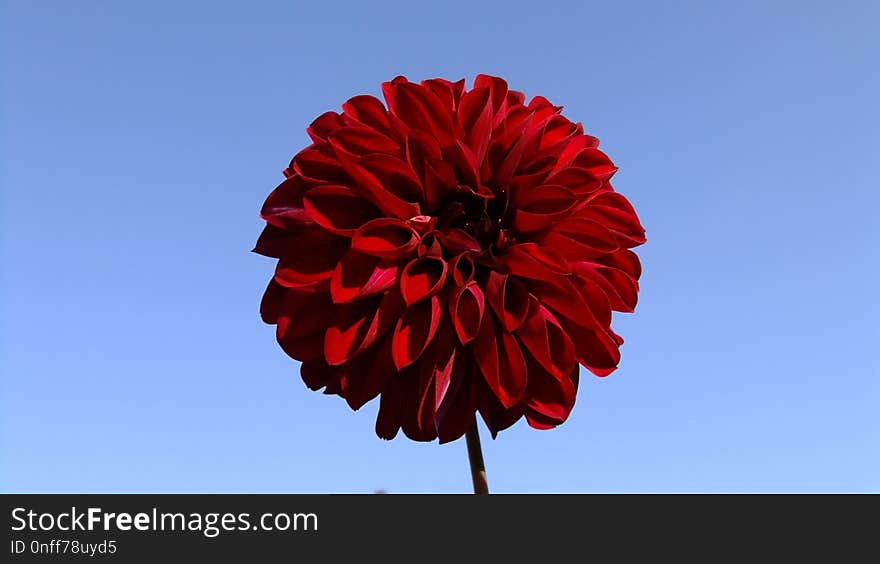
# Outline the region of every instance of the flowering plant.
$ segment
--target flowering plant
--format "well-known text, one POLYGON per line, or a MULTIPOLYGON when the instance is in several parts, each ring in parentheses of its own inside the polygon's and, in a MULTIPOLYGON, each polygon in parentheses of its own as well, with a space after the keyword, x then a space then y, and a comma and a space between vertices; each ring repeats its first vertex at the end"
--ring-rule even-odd
POLYGON ((645 232, 632 206, 609 183, 617 168, 582 126, 562 116, 560 107, 539 96, 528 101, 500 78, 480 74, 469 91, 463 81, 435 79, 414 83, 400 76, 382 86, 386 104, 369 95, 354 96, 342 105, 342 113, 326 112, 307 128, 313 143, 299 152, 285 171, 286 178, 269 196, 260 213, 267 223, 254 251, 279 260, 260 307, 263 321, 277 325, 277 340, 286 353, 301 363, 301 375, 308 388, 343 397, 354 410, 380 395, 376 434, 390 440, 401 430, 412 440, 450 442, 468 433, 473 465, 481 465, 474 417, 478 411, 493 437, 523 417, 533 428, 548 429, 564 423, 575 402, 580 365, 601 377, 617 368, 622 340, 611 328, 612 311, 631 312, 636 305, 641 263, 630 249, 645 242, 645 232))

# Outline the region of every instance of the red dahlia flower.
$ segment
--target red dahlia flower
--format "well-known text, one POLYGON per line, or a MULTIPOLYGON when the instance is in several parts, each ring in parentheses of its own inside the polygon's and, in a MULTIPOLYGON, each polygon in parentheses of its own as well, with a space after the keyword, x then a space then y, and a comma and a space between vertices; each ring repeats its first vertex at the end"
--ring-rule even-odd
POLYGON ((267 223, 254 251, 280 260, 260 306, 263 321, 277 325, 277 340, 288 355, 301 362, 301 376, 309 388, 343 397, 354 410, 381 395, 376 433, 391 440, 400 429, 413 440, 449 442, 464 435, 478 411, 494 436, 524 416, 532 427, 544 430, 564 423, 574 405, 580 364, 601 377, 616 369, 622 339, 610 329, 613 311, 631 312, 636 305, 641 263, 630 249, 645 242, 644 231, 631 205, 608 182, 617 169, 591 136, 542 96, 528 101, 499 78, 479 74, 471 91, 463 83, 437 79, 413 83, 400 76, 382 85, 387 106, 373 96, 355 96, 342 105, 342 113, 326 112, 307 128, 313 143, 298 153, 285 171, 286 179, 268 196, 261 214, 267 223))

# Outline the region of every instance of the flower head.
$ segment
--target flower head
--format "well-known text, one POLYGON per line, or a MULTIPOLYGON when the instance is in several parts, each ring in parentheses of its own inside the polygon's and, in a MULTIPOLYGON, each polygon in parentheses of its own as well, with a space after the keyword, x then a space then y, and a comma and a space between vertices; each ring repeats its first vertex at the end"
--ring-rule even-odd
POLYGON ((260 307, 263 321, 277 325, 277 340, 288 355, 301 362, 301 376, 309 388, 343 397, 354 410, 381 395, 376 433, 391 440, 400 429, 413 440, 451 442, 464 434, 477 411, 494 435, 524 416, 532 427, 546 429, 564 423, 574 405, 580 364, 601 377, 617 368, 622 339, 610 329, 612 310, 630 312, 636 305, 641 263, 630 249, 645 242, 644 231, 630 203, 609 184, 616 167, 598 147, 598 140, 561 115, 561 108, 538 96, 529 101, 499 78, 479 74, 470 90, 461 82, 434 79, 415 84, 400 76, 382 85, 387 106, 373 96, 355 96, 342 105, 342 113, 326 112, 307 128, 313 143, 298 153, 285 171, 286 178, 268 197, 260 213, 267 223, 254 251, 279 260, 260 307))

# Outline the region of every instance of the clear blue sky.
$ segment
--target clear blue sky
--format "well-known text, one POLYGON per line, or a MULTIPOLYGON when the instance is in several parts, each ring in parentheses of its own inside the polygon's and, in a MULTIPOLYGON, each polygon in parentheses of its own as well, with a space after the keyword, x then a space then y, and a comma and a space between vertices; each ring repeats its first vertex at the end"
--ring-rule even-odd
POLYGON ((0 299, 0 487, 3 491, 248 492, 467 492, 470 486, 463 440, 445 446, 374 437, 375 402, 354 414, 341 399, 309 392, 257 313, 260 297, 273 269, 272 261, 249 252, 262 226, 258 210, 292 155, 307 143, 305 128, 314 117, 358 93, 379 94, 380 83, 402 73, 413 79, 499 74, 528 95, 545 95, 597 136, 620 168, 615 186, 633 201, 647 229, 641 299, 635 315, 618 317, 615 327, 626 339, 620 370, 605 380, 585 375, 571 420, 555 431, 536 432, 522 422, 484 445, 492 489, 506 492, 879 491, 880 487, 880 415, 877 236, 880 166, 879 4, 875 2, 344 2, 54 2, 5 2, 0 299))

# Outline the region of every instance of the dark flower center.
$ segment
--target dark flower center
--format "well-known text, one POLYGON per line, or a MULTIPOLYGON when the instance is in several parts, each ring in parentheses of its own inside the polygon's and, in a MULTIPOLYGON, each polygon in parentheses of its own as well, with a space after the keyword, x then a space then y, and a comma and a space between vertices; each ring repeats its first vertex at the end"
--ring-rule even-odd
POLYGON ((493 198, 488 198, 478 195, 470 186, 458 185, 445 203, 440 206, 438 221, 439 227, 451 227, 461 229, 474 237, 481 245, 485 249, 495 246, 506 246, 510 241, 510 232, 505 228, 507 211, 507 195, 504 191, 498 194, 493 198))

